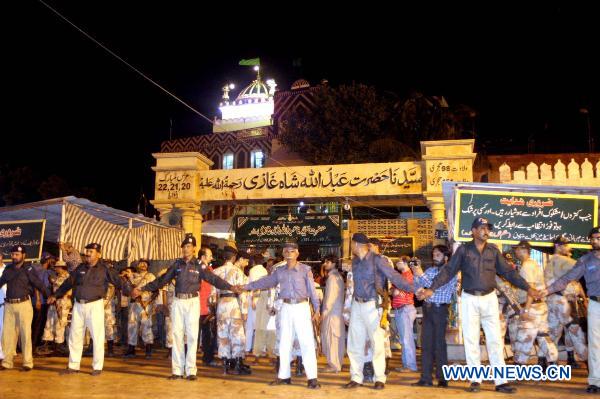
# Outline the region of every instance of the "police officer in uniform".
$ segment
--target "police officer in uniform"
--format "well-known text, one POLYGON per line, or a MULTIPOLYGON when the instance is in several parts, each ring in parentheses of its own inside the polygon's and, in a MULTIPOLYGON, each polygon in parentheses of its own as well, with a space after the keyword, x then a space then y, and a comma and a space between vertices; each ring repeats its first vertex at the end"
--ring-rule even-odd
MULTIPOLYGON (((496 287, 495 275, 498 274, 517 287, 527 292, 529 296, 535 297, 539 296, 539 291, 532 287, 510 266, 506 262, 499 249, 494 245, 486 243, 494 226, 486 218, 478 217, 472 223, 472 232, 473 240, 460 246, 455 252, 447 266, 443 268, 433 281, 428 289, 420 289, 417 295, 421 300, 432 296, 434 291, 447 283, 461 270, 462 273, 461 316, 466 359, 469 366, 477 366, 481 364, 480 351, 480 331, 483 326, 486 340, 486 344, 491 366, 504 366, 504 343, 501 338, 498 299, 495 291, 496 287)), ((498 392, 511 394, 516 392, 515 388, 509 385, 505 379, 497 379, 495 389, 498 392)), ((477 392, 481 390, 481 378, 473 378, 468 392, 477 392)))
MULTIPOLYGON (((205 280, 220 289, 239 293, 240 289, 228 283, 207 270, 208 265, 200 263, 195 256, 196 248, 196 238, 188 234, 181 244, 182 252, 182 258, 176 260, 163 276, 140 288, 134 288, 131 296, 135 298, 143 291, 155 292, 175 278, 175 292, 171 312, 173 335, 172 366, 172 375, 168 378, 172 380, 181 379, 185 373, 189 381, 197 380, 196 352, 198 336, 200 312, 199 289, 201 280, 205 280), (184 333, 187 339, 187 355, 184 348, 184 333)), ((202 248, 200 254, 208 254, 211 250, 207 248, 202 248)))
MULTIPOLYGON (((239 295, 229 291, 214 289, 217 297, 217 309, 216 313, 217 325, 218 355, 223 362, 224 372, 238 375, 251 373, 251 369, 243 364, 245 344, 244 320, 247 314, 247 303, 245 294, 239 295)), ((248 258, 246 254, 241 254, 238 262, 236 262, 237 250, 229 245, 224 247, 224 264, 214 270, 214 274, 218 276, 232 285, 244 285, 248 282, 243 270, 244 266, 248 264, 248 258)))
MULTIPOLYGON (((124 356, 127 357, 135 357, 135 348, 137 345, 139 333, 141 329, 141 336, 145 346, 145 355, 148 360, 151 356, 154 337, 152 331, 153 299, 149 292, 145 292, 138 298, 130 303, 128 327, 128 349, 124 356)), ((131 285, 137 288, 143 287, 156 279, 155 275, 148 271, 149 266, 148 261, 144 259, 139 259, 137 266, 137 272, 130 277, 131 285)))
POLYGON ((26 253, 24 246, 17 245, 11 248, 12 263, 6 267, 0 279, 0 288, 7 284, 6 296, 4 300, 4 322, 2 332, 2 348, 4 352, 4 358, 0 366, 0 370, 13 369, 13 358, 16 353, 17 341, 20 337, 20 342, 23 359, 22 371, 29 371, 33 368, 32 339, 31 331, 33 316, 33 309, 30 297, 34 294, 34 289, 38 289, 43 295, 48 296, 49 292, 33 268, 31 264, 25 263, 26 253))
POLYGON ((369 340, 373 353, 373 364, 375 381, 374 389, 384 389, 386 380, 385 369, 385 332, 380 325, 381 318, 378 306, 378 297, 380 292, 386 288, 386 278, 399 289, 410 292, 414 291, 413 285, 404 279, 402 275, 389 266, 389 261, 369 250, 369 241, 367 236, 361 233, 355 233, 352 238, 352 249, 354 256, 352 263, 353 283, 354 287, 348 334, 348 354, 350 361, 351 381, 343 386, 349 390, 362 385, 364 377, 363 370, 366 359, 365 354, 365 341, 369 340))
POLYGON ((565 289, 569 282, 578 280, 583 276, 585 281, 589 298, 588 311, 588 372, 588 381, 589 385, 585 391, 589 393, 600 393, 600 227, 594 227, 589 234, 589 238, 593 250, 580 258, 572 269, 553 283, 546 290, 542 291, 541 295, 548 295, 565 289))
POLYGON ((65 295, 72 288, 74 303, 68 341, 69 351, 69 361, 67 369, 61 372, 62 376, 79 372, 83 346, 84 335, 87 328, 90 332, 92 340, 96 343, 93 347, 92 376, 99 376, 103 368, 104 358, 105 324, 104 300, 109 282, 120 290, 124 288, 125 284, 115 269, 107 265, 101 258, 101 245, 97 243, 90 243, 85 247, 86 261, 77 267, 52 296, 48 298, 48 303, 52 304, 65 295))
MULTIPOLYGON (((577 281, 570 282, 565 290, 556 292, 546 298, 549 310, 548 325, 549 323, 549 333, 556 345, 564 331, 565 336, 564 340, 567 353, 567 361, 570 366, 574 368, 579 368, 574 356, 575 351, 581 360, 587 360, 587 348, 585 334, 580 324, 578 319, 573 317, 574 312, 577 312, 578 301, 580 298, 576 292, 582 292, 581 284, 577 281), (574 294, 570 294, 572 288, 576 291, 574 294), (569 300, 572 295, 574 300, 569 300)), ((553 241, 554 245, 554 253, 547 265, 544 271, 545 279, 548 286, 572 269, 576 262, 571 256, 571 251, 569 246, 569 242, 564 236, 559 236, 553 241)))

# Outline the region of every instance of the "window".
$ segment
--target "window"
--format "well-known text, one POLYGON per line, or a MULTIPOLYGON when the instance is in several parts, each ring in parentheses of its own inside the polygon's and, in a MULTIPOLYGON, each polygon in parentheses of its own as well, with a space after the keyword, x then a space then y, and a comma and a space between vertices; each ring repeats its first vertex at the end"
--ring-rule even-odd
POLYGON ((262 168, 264 165, 264 155, 262 151, 260 150, 256 150, 251 152, 251 167, 254 168, 262 168))
POLYGON ((228 153, 223 155, 223 169, 233 169, 234 163, 234 156, 232 153, 228 153))

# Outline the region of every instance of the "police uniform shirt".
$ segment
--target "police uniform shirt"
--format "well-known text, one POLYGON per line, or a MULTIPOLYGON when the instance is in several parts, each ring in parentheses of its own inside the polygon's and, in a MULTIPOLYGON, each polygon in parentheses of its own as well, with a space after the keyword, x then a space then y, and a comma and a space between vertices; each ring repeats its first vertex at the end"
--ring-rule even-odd
POLYGON ((473 240, 459 247, 453 255, 448 263, 440 272, 432 282, 430 289, 435 290, 448 282, 458 271, 462 271, 462 290, 469 291, 490 292, 496 288, 495 276, 498 274, 517 287, 527 291, 530 288, 527 282, 511 267, 507 263, 497 247, 486 243, 482 252, 480 253, 473 240))
POLYGON ((49 294, 48 290, 42 282, 31 264, 22 263, 20 266, 12 263, 5 267, 4 272, 0 278, 0 289, 5 283, 7 286, 6 299, 16 299, 25 298, 28 296, 32 296, 34 292, 33 288, 37 289, 47 297, 49 294))
POLYGON ((176 279, 175 290, 175 294, 190 294, 199 293, 200 281, 204 280, 219 289, 229 291, 234 287, 208 270, 206 266, 200 263, 197 258, 193 257, 187 262, 181 258, 176 260, 174 264, 170 266, 166 273, 159 278, 141 288, 142 291, 155 291, 162 287, 174 278, 176 279))
POLYGON ((100 261, 93 267, 86 263, 79 265, 74 271, 70 272, 70 276, 55 293, 55 297, 59 298, 65 295, 71 289, 73 289, 73 295, 76 300, 80 300, 91 301, 104 298, 108 288, 109 283, 114 285, 116 289, 123 290, 123 285, 122 280, 115 268, 108 267, 104 262, 100 261))
POLYGON ((585 279, 588 296, 600 297, 600 259, 594 255, 594 252, 589 252, 580 258, 572 269, 563 276, 557 280, 548 288, 548 292, 551 293, 564 290, 570 281, 577 281, 583 276, 585 279))
POLYGON ((377 289, 374 278, 378 279, 378 286, 383 288, 387 287, 386 280, 387 279, 400 290, 410 292, 414 292, 414 286, 402 277, 402 275, 392 268, 389 264, 389 260, 385 257, 375 254, 369 251, 366 256, 362 259, 356 255, 352 261, 352 268, 354 287, 354 296, 364 300, 372 300, 377 298, 377 289))

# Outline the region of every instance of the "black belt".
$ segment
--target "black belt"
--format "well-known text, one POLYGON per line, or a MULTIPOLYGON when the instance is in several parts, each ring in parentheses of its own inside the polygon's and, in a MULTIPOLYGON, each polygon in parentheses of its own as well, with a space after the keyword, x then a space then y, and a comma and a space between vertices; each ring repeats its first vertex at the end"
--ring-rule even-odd
POLYGON ((15 304, 27 301, 31 298, 28 296, 24 296, 26 297, 16 298, 5 298, 5 302, 9 303, 10 304, 15 304))
POLYGON ((588 298, 597 302, 600 302, 600 296, 591 296, 588 298))
POLYGON ((471 295, 478 296, 484 296, 489 294, 495 289, 491 288, 493 289, 485 290, 486 291, 478 290, 471 290, 463 289, 463 291, 471 295))
MULTIPOLYGON (((535 304, 542 303, 545 302, 541 299, 535 299, 530 303, 535 304)), ((526 303, 522 303, 519 305, 524 306, 526 305, 526 303)))
POLYGON ((424 302, 423 305, 427 307, 445 307, 449 305, 449 303, 438 303, 424 302))
POLYGON ((219 298, 238 297, 238 294, 232 293, 225 293, 223 294, 219 294, 219 298))
POLYGON ((306 298, 292 299, 284 298, 283 301, 284 303, 289 304, 299 304, 308 301, 308 299, 306 298))
POLYGON ((195 293, 176 293, 175 296, 176 297, 179 299, 188 299, 193 298, 198 296, 198 292, 193 292, 195 293))
POLYGON ((76 298, 75 301, 78 303, 83 304, 95 302, 104 298, 98 298, 86 300, 87 299, 80 299, 76 298))
POLYGON ((355 296, 354 295, 354 299, 356 302, 363 303, 367 303, 376 300, 373 298, 363 298, 355 296))

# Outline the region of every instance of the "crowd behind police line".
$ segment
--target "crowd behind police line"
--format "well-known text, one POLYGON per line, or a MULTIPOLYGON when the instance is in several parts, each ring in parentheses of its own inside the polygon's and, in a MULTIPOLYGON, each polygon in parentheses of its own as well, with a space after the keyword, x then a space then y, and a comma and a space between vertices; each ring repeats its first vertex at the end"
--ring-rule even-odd
MULTIPOLYGON (((433 386, 433 373, 440 388, 449 386, 440 369, 447 363, 446 335, 450 306, 461 294, 461 320, 467 365, 480 364, 480 331, 482 327, 491 365, 504 365, 504 341, 510 342, 515 364, 528 364, 535 358, 544 369, 558 360, 558 343, 564 342, 569 366, 580 367, 578 361, 586 363, 590 377, 587 392, 598 393, 600 366, 598 296, 600 289, 600 232, 597 227, 589 233, 593 251, 576 261, 572 257, 568 241, 560 235, 554 241, 554 252, 544 269, 531 258, 531 245, 524 240, 503 254, 487 240, 493 227, 484 217, 473 221, 473 241, 459 247, 453 255, 446 245, 435 246, 432 251, 433 264, 424 269, 417 258, 402 257, 395 262, 380 253, 382 242, 359 233, 352 237, 353 264, 343 264, 333 254, 325 257, 319 270, 298 262, 299 248, 295 242, 284 243, 280 259, 249 255, 226 245, 217 263, 210 248, 197 248, 194 236, 187 236, 182 245, 182 258, 156 276, 149 271, 150 261, 142 259, 118 273, 113 265, 101 259, 101 244, 90 243, 82 256, 69 244, 62 244, 64 262, 45 253, 39 264, 26 264, 24 247, 12 247, 12 264, 0 267, 1 370, 11 369, 18 342, 22 353, 22 371, 33 368, 33 355, 69 355, 68 367, 61 374, 78 373, 82 354, 93 355, 92 376, 102 374, 105 341, 108 356, 115 356, 115 344, 124 347, 124 358, 134 358, 139 344, 149 359, 158 341, 167 348, 172 364, 171 379, 197 379, 196 352, 201 352, 204 365, 223 368, 224 374, 246 375, 252 372, 245 358, 251 354, 256 365, 262 357, 270 358, 278 374, 272 385, 291 384, 292 363, 295 377, 306 375, 308 388, 320 388, 317 373, 340 373, 346 353, 350 361, 350 382, 343 386, 350 390, 372 382, 375 389, 384 389, 394 342, 401 344, 401 365, 397 372, 418 372, 414 331, 416 317, 415 298, 421 305, 421 376, 412 386, 433 386), (327 366, 317 371, 317 354, 325 355, 327 366), (588 296, 578 280, 584 277, 588 296), (89 341, 87 351, 82 352, 85 340, 89 341)), ((503 380, 496 380, 496 392, 513 393, 516 389, 503 380)), ((482 380, 472 380, 468 392, 479 392, 482 380)))

